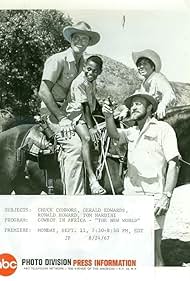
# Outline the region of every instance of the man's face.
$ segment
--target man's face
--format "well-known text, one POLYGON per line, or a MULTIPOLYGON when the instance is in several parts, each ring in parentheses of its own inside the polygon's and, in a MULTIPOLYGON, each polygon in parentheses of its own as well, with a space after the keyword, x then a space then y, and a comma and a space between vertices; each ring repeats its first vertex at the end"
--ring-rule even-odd
POLYGON ((93 61, 88 61, 86 65, 84 67, 84 72, 86 77, 89 82, 91 82, 95 80, 96 80, 97 76, 101 73, 101 70, 98 64, 93 61))
POLYGON ((144 58, 138 61, 140 62, 137 63, 137 67, 139 74, 145 77, 146 78, 147 78, 153 73, 154 69, 154 68, 150 63, 148 59, 144 58))
POLYGON ((150 105, 148 101, 143 97, 134 97, 132 101, 130 110, 131 118, 132 119, 136 121, 137 121, 141 120, 145 118, 148 112, 147 110, 149 105, 150 105))
POLYGON ((81 54, 82 53, 85 51, 89 44, 90 39, 89 36, 85 35, 81 33, 74 33, 71 38, 71 47, 75 53, 81 54))

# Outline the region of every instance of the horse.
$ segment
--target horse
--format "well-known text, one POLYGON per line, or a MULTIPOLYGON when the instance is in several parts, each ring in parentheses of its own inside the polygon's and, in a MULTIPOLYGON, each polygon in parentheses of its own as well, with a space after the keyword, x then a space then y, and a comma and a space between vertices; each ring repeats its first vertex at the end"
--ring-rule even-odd
POLYGON ((33 173, 30 181, 27 181, 24 174, 24 168, 22 164, 21 166, 18 160, 17 162, 17 150, 20 146, 24 137, 29 130, 32 126, 31 124, 23 125, 16 126, 0 133, 0 141, 1 145, 0 154, 1 161, 0 162, 0 194, 11 194, 14 189, 16 194, 40 194, 43 189, 43 185, 41 182, 41 178, 42 174, 39 169, 39 175, 37 176, 38 180, 36 182, 35 172, 35 165, 37 168, 37 163, 33 162, 34 168, 32 169, 33 173))
MULTIPOLYGON (((22 124, 24 125, 19 125, 4 131, 0 133, 0 195, 12 194, 13 190, 15 194, 22 195, 38 195, 43 192, 48 193, 45 175, 45 170, 40 169, 38 159, 34 161, 30 160, 27 160, 27 178, 26 175, 26 161, 19 161, 18 156, 18 148, 20 148, 22 144, 23 140, 29 131, 34 125, 32 124, 22 124)), ((119 168, 117 159, 113 159, 109 158, 106 162, 108 171, 107 170, 108 174, 104 171, 102 173, 102 178, 100 182, 106 188, 107 194, 111 194, 114 191, 110 188, 112 184, 115 188, 115 194, 121 194, 122 190, 122 178, 118 176, 119 172, 119 168), (109 177, 108 179, 108 175, 112 175, 111 184, 109 177)), ((58 164, 54 170, 49 172, 57 175, 54 179, 54 194, 60 195, 63 194, 63 190, 62 185, 57 168, 58 164)), ((93 161, 97 166, 97 161, 98 157, 97 152, 93 149, 93 161)))
MULTIPOLYGON (((38 163, 33 161, 29 160, 27 169, 30 178, 26 179, 24 165, 19 162, 17 158, 17 150, 21 145, 23 139, 29 130, 34 125, 30 124, 22 125, 16 126, 0 133, 0 194, 11 194, 14 189, 15 194, 34 195, 38 195, 43 191, 47 193, 47 187, 45 182, 44 171, 40 169, 38 163)), ((180 154, 186 162, 190 162, 190 137, 189 133, 190 127, 190 105, 185 106, 180 106, 172 108, 168 111, 164 121, 168 122, 174 129, 177 136, 180 154)), ((106 162, 108 170, 104 169, 102 175, 101 183, 107 191, 107 194, 113 194, 113 185, 115 194, 122 194, 123 186, 123 179, 119 174, 120 166, 117 158, 108 157, 106 162), (111 176, 111 183, 110 180, 110 174, 111 176)), ((177 186, 190 182, 190 178, 189 165, 182 163, 178 179, 177 186)), ((62 194, 62 185, 59 178, 55 180, 55 194, 62 194)), ((97 162, 97 156, 92 159, 96 159, 94 162, 97 162)))
POLYGON ((183 106, 177 106, 168 110, 165 119, 163 120, 167 122, 174 128, 177 138, 179 151, 181 156, 181 165, 180 169, 177 183, 177 187, 185 184, 190 183, 190 133, 189 135, 190 129, 190 105, 187 105, 183 106))

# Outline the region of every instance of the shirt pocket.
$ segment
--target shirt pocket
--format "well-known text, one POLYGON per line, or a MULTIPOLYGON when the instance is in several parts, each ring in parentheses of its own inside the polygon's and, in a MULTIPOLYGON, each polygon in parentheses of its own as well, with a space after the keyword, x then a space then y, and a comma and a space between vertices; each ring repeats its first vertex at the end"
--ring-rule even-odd
POLYGON ((68 90, 73 80, 76 78, 77 74, 76 70, 72 67, 70 69, 68 68, 64 69, 61 74, 61 75, 58 80, 58 83, 61 84, 64 89, 68 90))
POLYGON ((144 134, 143 143, 144 148, 148 155, 149 154, 150 154, 157 151, 158 145, 158 137, 156 133, 150 133, 148 134, 144 134))
POLYGON ((72 72, 64 72, 63 70, 63 76, 65 80, 71 80, 75 78, 76 77, 76 73, 74 71, 72 72))

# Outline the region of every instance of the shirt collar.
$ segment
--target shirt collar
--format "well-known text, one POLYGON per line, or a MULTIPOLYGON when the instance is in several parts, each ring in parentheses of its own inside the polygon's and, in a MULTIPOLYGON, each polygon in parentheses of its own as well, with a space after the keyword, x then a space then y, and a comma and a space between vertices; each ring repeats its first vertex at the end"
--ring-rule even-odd
MULTIPOLYGON (((67 54, 67 61, 70 62, 74 62, 75 64, 75 60, 73 52, 71 47, 70 47, 66 50, 67 54)), ((80 65, 82 61, 83 64, 84 60, 83 55, 81 56, 80 65)))
POLYGON ((158 123, 158 120, 154 117, 152 117, 149 121, 149 123, 156 124, 158 123))
POLYGON ((68 48, 66 51, 67 55, 67 61, 70 62, 75 62, 75 60, 72 49, 70 48, 72 47, 68 48))
MULTIPOLYGON (((155 117, 151 117, 147 119, 141 131, 142 132, 144 132, 149 125, 152 124, 157 124, 158 122, 158 121, 155 117)), ((132 126, 137 130, 140 131, 139 127, 137 126, 139 125, 134 125, 136 126, 132 126)))
POLYGON ((154 70, 149 77, 144 79, 144 83, 145 83, 152 79, 152 78, 156 73, 154 70))
POLYGON ((150 123, 151 124, 157 124, 158 122, 158 120, 154 117, 150 117, 149 119, 148 117, 143 127, 144 129, 144 127, 148 127, 150 123))

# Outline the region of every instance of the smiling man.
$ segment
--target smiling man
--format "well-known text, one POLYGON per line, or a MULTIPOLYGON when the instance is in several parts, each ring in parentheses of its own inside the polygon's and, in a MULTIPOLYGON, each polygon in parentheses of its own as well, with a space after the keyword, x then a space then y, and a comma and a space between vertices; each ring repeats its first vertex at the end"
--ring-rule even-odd
POLYGON ((161 73, 160 72, 162 63, 161 62, 160 56, 154 51, 149 49, 147 49, 140 52, 133 52, 132 55, 133 60, 137 67, 139 74, 144 77, 144 79, 140 89, 144 90, 154 97, 158 103, 158 106, 156 112, 158 119, 161 119, 165 117, 166 113, 166 109, 171 106, 175 104, 176 98, 174 92, 169 82, 165 76, 161 73))
POLYGON ((145 92, 139 91, 126 99, 126 104, 128 108, 130 108, 131 119, 136 123, 136 125, 127 129, 117 129, 113 117, 113 110, 107 101, 104 103, 103 110, 106 120, 106 124, 110 137, 114 138, 121 145, 128 144, 128 169, 124 181, 124 195, 145 195, 154 196, 155 205, 154 209, 155 221, 154 219, 155 241, 155 265, 159 266, 163 265, 160 247, 163 225, 164 225, 165 215, 168 209, 173 190, 175 188, 177 181, 179 169, 179 155, 176 136, 174 130, 168 123, 155 119, 152 115, 157 109, 157 102, 152 96, 145 92))
POLYGON ((79 195, 85 194, 83 171, 83 160, 81 156, 81 151, 82 147, 80 138, 73 130, 72 122, 66 116, 67 96, 72 82, 82 70, 84 65, 84 61, 83 54, 87 47, 94 45, 99 42, 100 38, 99 33, 92 31, 90 26, 85 22, 81 21, 75 25, 64 27, 63 34, 66 40, 70 42, 71 46, 65 51, 52 55, 45 63, 42 77, 42 81, 40 86, 39 95, 42 100, 41 110, 41 114, 48 116, 47 120, 49 127, 56 133, 58 142, 61 144, 62 149, 59 154, 60 169, 63 186, 63 193, 69 195, 79 195))

